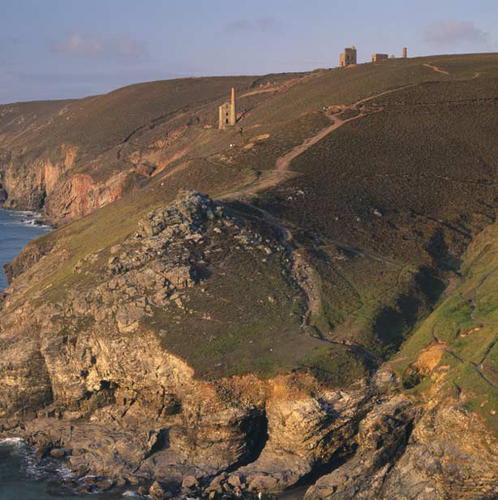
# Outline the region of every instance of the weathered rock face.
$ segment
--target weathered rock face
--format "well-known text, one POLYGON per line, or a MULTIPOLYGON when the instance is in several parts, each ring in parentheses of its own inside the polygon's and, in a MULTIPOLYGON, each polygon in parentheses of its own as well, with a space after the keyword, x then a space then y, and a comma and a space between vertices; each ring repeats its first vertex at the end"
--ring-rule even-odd
POLYGON ((229 83, 223 78, 157 82, 126 87, 104 95, 75 100, 17 103, 0 106, 0 203, 5 201, 8 208, 34 210, 42 212, 56 222, 66 222, 90 213, 120 197, 127 190, 162 172, 167 166, 181 159, 189 150, 198 133, 215 121, 215 110, 219 99, 225 96, 227 86, 233 85, 248 89, 255 77, 236 77, 229 83), (196 129, 193 136, 188 136, 192 129, 196 129))
POLYGON ((0 183, 0 205, 3 205, 7 198, 7 196, 8 196, 6 191, 0 183))
POLYGON ((439 402, 432 407, 417 407, 405 396, 394 396, 386 400, 378 400, 361 424, 356 438, 357 448, 353 457, 343 465, 318 480, 306 493, 306 499, 316 499, 343 500, 351 498, 368 499, 416 498, 425 499, 448 499, 455 498, 470 499, 495 498, 498 486, 498 462, 496 458, 496 442, 484 428, 481 422, 471 414, 464 412, 451 402, 439 402))
MULTIPOLYGON (((177 152, 175 141, 181 134, 166 133, 167 140, 150 144, 147 140, 129 151, 123 152, 123 144, 115 136, 110 144, 81 144, 78 132, 75 138, 77 144, 64 142, 59 139, 60 131, 54 133, 52 129, 60 126, 69 108, 64 108, 50 120, 40 120, 36 125, 27 123, 22 135, 8 129, 5 133, 0 133, 0 203, 10 209, 39 211, 56 223, 67 222, 88 214, 120 198, 130 186, 157 174, 170 163, 182 157, 186 151, 185 147, 177 152), (38 135, 42 129, 46 130, 46 138, 40 139, 38 135)), ((21 114, 19 118, 21 122, 26 118, 21 114)), ((108 129, 103 135, 111 133, 108 129)))
POLYGON ((415 426, 408 445, 405 451, 391 471, 386 475, 382 490, 383 498, 401 497, 435 499, 466 498, 494 499, 498 493, 498 474, 497 443, 484 428, 479 420, 473 415, 450 403, 439 404, 432 408, 429 406, 415 426))
POLYGON ((364 416, 369 405, 368 390, 364 388, 354 391, 323 391, 319 398, 314 398, 301 394, 292 394, 293 390, 289 380, 276 380, 271 387, 271 396, 266 406, 266 413, 268 420, 268 439, 264 448, 257 460, 239 469, 228 479, 229 484, 235 476, 251 493, 266 492, 277 493, 297 484, 301 478, 305 477, 321 467, 339 460, 351 452, 351 444, 357 431, 358 424, 364 416))
POLYGON ((0 159, 0 178, 2 182, 0 189, 0 202, 9 209, 41 211, 54 221, 68 221, 87 214, 121 197, 126 186, 131 172, 119 172, 105 179, 98 180, 87 174, 76 173, 72 171, 77 154, 77 148, 61 146, 62 152, 58 150, 47 158, 35 159, 36 160, 9 157, 7 162, 2 165, 0 159))
POLYGON ((331 473, 320 478, 306 493, 306 499, 328 498, 333 499, 360 498, 381 498, 384 479, 386 474, 399 457, 404 452, 411 430, 415 413, 412 403, 404 397, 393 397, 392 399, 376 401, 371 410, 361 422, 355 439, 357 446, 354 456, 344 464, 331 473))
MULTIPOLYGON (((23 435, 44 455, 64 456, 70 466, 81 475, 90 474, 144 483, 153 498, 166 498, 181 491, 187 495, 204 497, 274 494, 304 482, 318 479, 305 496, 310 499, 383 498, 491 498, 496 491, 498 465, 493 454, 497 444, 476 418, 459 410, 451 403, 417 403, 407 396, 400 395, 398 378, 387 368, 379 370, 374 378, 360 381, 353 387, 331 389, 306 372, 299 372, 263 379, 250 374, 201 381, 186 362, 170 352, 154 322, 159 310, 190 312, 186 292, 204 286, 211 269, 204 253, 204 242, 225 233, 238 245, 266 255, 281 255, 279 273, 287 270, 291 281, 293 265, 286 244, 275 234, 258 235, 253 225, 235 218, 229 207, 197 193, 185 193, 173 205, 155 210, 140 220, 137 229, 120 244, 82 259, 73 270, 87 285, 84 290, 72 289, 52 300, 20 300, 25 292, 23 277, 29 268, 43 265, 43 254, 25 254, 10 268, 13 285, 2 305, 0 359, 0 430, 5 435, 23 435)), ((113 481, 105 480, 101 488, 109 488, 113 481)))

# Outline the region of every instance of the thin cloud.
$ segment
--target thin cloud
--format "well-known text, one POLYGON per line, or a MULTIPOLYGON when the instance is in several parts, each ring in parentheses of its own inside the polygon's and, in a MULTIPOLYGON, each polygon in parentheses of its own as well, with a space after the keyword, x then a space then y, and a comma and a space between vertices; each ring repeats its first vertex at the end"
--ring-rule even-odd
POLYGON ((249 32, 264 33, 274 32, 280 29, 280 23, 275 17, 263 17, 262 18, 252 19, 240 19, 229 22, 224 27, 224 31, 231 33, 249 32))
POLYGON ((460 44, 465 43, 487 43, 489 34, 476 27, 473 22, 449 20, 440 20, 426 27, 424 37, 426 41, 434 45, 443 46, 460 44))
POLYGON ((145 48, 138 42, 126 36, 119 35, 109 36, 92 36, 75 33, 61 41, 52 43, 51 48, 53 52, 88 58, 109 58, 113 59, 120 58, 124 59, 137 58, 142 58, 146 53, 145 48))

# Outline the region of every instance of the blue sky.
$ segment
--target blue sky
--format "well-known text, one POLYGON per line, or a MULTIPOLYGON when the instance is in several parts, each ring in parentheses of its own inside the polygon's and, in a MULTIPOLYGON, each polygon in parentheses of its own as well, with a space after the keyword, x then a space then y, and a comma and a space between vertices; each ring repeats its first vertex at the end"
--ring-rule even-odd
POLYGON ((39 99, 71 98, 105 92, 130 83, 192 75, 251 74, 306 70, 337 65, 338 54, 344 46, 354 44, 358 47, 360 60, 367 60, 372 52, 400 53, 403 46, 408 46, 410 56, 447 53, 482 52, 498 52, 498 0, 490 0, 249 0, 0 0, 0 103, 39 99))

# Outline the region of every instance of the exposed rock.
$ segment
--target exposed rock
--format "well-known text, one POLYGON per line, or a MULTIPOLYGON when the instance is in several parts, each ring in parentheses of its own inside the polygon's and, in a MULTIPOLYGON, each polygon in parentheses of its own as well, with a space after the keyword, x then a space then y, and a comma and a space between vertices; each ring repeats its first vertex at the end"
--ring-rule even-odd
POLYGON ((307 491, 306 498, 310 500, 319 499, 380 498, 384 477, 391 463, 395 461, 403 452, 409 437, 414 414, 412 403, 404 397, 398 397, 375 406, 359 424, 359 430, 355 438, 358 447, 355 452, 354 457, 330 474, 320 478, 316 484, 307 491))
POLYGON ((238 478, 229 480, 240 487, 240 477, 247 485, 247 489, 253 493, 264 492, 279 492, 294 485, 303 477, 310 473, 314 467, 326 464, 348 454, 357 426, 368 406, 368 402, 365 391, 360 390, 348 393, 332 391, 324 392, 315 398, 300 394, 292 395, 293 391, 285 379, 276 382, 272 389, 273 395, 266 406, 266 413, 268 420, 268 439, 262 453, 256 461, 237 470, 234 474, 238 478))
POLYGON ((113 488, 113 487, 115 483, 112 479, 106 478, 100 478, 95 481, 95 486, 101 491, 107 491, 113 488))
POLYGON ((48 247, 44 247, 37 245, 27 245, 16 258, 15 258, 10 262, 4 265, 4 270, 9 283, 15 278, 24 272, 24 270, 38 262, 43 256, 46 253, 52 248, 48 247))
POLYGON ((66 451, 62 448, 54 448, 50 450, 50 456, 54 458, 58 458, 59 459, 64 458, 66 451))
POLYGON ((198 488, 199 484, 198 480, 193 476, 185 476, 182 482, 182 489, 185 490, 192 490, 198 488))
POLYGON ((155 500, 164 500, 165 498, 169 498, 169 494, 170 492, 163 487, 158 481, 154 481, 150 487, 148 493, 151 498, 155 500))
POLYGON ((7 200, 8 196, 7 192, 6 191, 2 186, 0 183, 0 206, 7 200))
MULTIPOLYGON (((62 297, 40 303, 28 301, 12 306, 22 293, 17 291, 30 267, 29 263, 44 258, 26 252, 9 295, 4 301, 1 331, 0 383, 9 389, 0 392, 0 431, 4 435, 22 435, 35 446, 39 457, 67 457, 67 464, 81 476, 91 474, 81 491, 106 490, 119 480, 149 486, 141 491, 155 498, 168 498, 179 491, 201 497, 276 494, 317 474, 323 475, 307 493, 307 499, 386 498, 438 498, 491 498, 496 479, 496 458, 489 452, 495 444, 480 424, 456 407, 418 404, 399 394, 400 384, 394 372, 385 366, 369 379, 347 388, 329 388, 302 370, 266 379, 252 375, 200 380, 186 361, 168 351, 164 339, 170 332, 153 327, 156 314, 184 322, 193 308, 190 293, 198 293, 203 301, 210 292, 209 276, 214 270, 212 255, 225 244, 278 261, 278 272, 303 285, 290 289, 293 294, 304 292, 318 309, 319 291, 313 282, 309 263, 290 250, 278 227, 259 231, 256 223, 203 195, 184 193, 173 205, 157 210, 142 219, 136 232, 107 251, 99 251, 82 258, 76 268, 82 273, 93 271, 91 286, 84 291, 68 289, 62 297), (466 466, 455 470, 455 462, 466 466)), ((264 290, 260 307, 277 307, 278 290, 264 290)))
POLYGON ((498 496, 498 459, 495 452, 497 445, 496 440, 489 434, 475 415, 466 412, 453 403, 438 404, 424 413, 416 424, 405 452, 386 476, 382 490, 383 498, 394 498, 403 495, 413 498, 442 499, 450 498, 473 499, 490 499, 498 496))

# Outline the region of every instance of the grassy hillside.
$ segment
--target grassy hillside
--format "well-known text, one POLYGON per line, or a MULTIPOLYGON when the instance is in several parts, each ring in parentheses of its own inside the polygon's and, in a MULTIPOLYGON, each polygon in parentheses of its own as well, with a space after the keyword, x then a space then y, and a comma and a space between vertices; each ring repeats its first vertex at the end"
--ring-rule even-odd
POLYGON ((474 410, 479 414, 498 432, 498 420, 496 416, 496 410, 498 403, 498 350, 496 329, 498 305, 496 293, 498 285, 496 275, 498 268, 497 248, 498 242, 498 231, 495 223, 482 232, 471 245, 465 255, 460 279, 452 286, 433 312, 415 331, 403 346, 398 355, 392 360, 391 365, 402 377, 406 388, 414 392, 424 394, 435 386, 446 395, 450 395, 460 400, 469 410, 474 410))
MULTIPOLYGON (((314 284, 319 290, 319 305, 312 311, 309 328, 300 328, 290 288, 276 307, 267 301, 271 290, 286 291, 277 268, 228 251, 216 264, 206 286, 213 291, 210 299, 194 290, 188 293, 192 313, 172 327, 173 315, 159 310, 151 325, 157 332, 175 330, 163 344, 193 365, 201 378, 252 372, 268 374, 300 367, 323 373, 331 383, 342 383, 345 370, 359 376, 374 357, 379 361, 393 355, 440 299, 446 283, 460 273, 460 258, 473 237, 496 219, 498 56, 489 54, 398 60, 346 69, 323 70, 301 75, 272 75, 262 79, 245 77, 183 80, 132 86, 110 94, 68 104, 64 109, 70 119, 53 125, 46 121, 39 128, 54 131, 46 141, 68 141, 81 147, 80 161, 74 168, 98 176, 114 169, 157 161, 155 174, 130 186, 130 192, 121 199, 31 244, 47 254, 36 268, 25 271, 26 281, 35 271, 37 278, 25 296, 58 303, 71 291, 84 292, 99 283, 101 267, 113 247, 135 231, 139 220, 152 210, 170 203, 181 189, 194 189, 218 198, 236 192, 260 209, 250 217, 271 217, 292 233, 294 246, 313 269, 314 284), (253 196, 243 192, 267 178, 278 158, 331 124, 326 107, 349 104, 371 96, 376 111, 348 123, 321 140, 291 162, 291 174, 253 196), (237 85, 241 109, 246 111, 237 128, 222 132, 208 126, 216 122, 216 106, 224 99, 230 85, 237 85), (87 161, 97 149, 110 158, 101 171, 99 163, 87 161), (207 328, 201 317, 207 312, 217 317, 207 328), (425 64, 436 65, 449 74, 436 72, 425 64), (164 167, 160 166, 165 157, 173 157, 164 167), (215 339, 207 346, 205 336, 215 339)), ((8 139, 17 144, 35 132, 33 127, 23 138, 8 139)))
MULTIPOLYGON (((448 271, 457 270, 459 256, 472 236, 495 218, 496 197, 497 147, 493 137, 498 124, 495 103, 451 106, 443 104, 435 110, 428 106, 400 106, 384 103, 384 111, 357 121, 331 135, 295 160, 292 168, 302 175, 272 191, 264 206, 303 230, 303 237, 337 272, 357 289, 361 304, 354 296, 342 306, 331 296, 332 307, 335 316, 372 315, 372 300, 382 300, 382 287, 386 287, 385 293, 389 295, 402 274, 424 267, 448 271), (342 251, 347 257, 338 258, 342 251)), ((430 98, 432 86, 425 86, 422 99, 430 98)), ((336 282, 340 302, 344 302, 342 287, 336 282)), ((396 97, 402 100, 404 93, 398 93, 396 97)))

